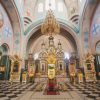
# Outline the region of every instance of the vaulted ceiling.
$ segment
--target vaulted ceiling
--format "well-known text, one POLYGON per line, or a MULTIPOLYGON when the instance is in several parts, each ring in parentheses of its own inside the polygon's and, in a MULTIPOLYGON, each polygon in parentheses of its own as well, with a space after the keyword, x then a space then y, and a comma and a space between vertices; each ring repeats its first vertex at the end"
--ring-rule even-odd
POLYGON ((22 10, 24 19, 24 23, 25 29, 33 22, 36 20, 40 19, 44 17, 47 11, 46 8, 48 4, 49 7, 49 3, 51 4, 51 8, 49 9, 51 9, 54 11, 54 15, 59 18, 62 19, 66 20, 72 23, 77 26, 79 21, 80 10, 81 10, 84 4, 84 2, 87 0, 19 0, 20 3, 22 7, 22 10), (62 11, 59 12, 58 10, 60 9, 61 11, 61 9, 64 11, 60 12, 62 11), (39 8, 40 6, 40 12, 38 12, 39 8), (54 7, 52 6, 56 6, 54 8, 56 9, 52 9, 54 7), (43 8, 43 12, 42 10, 43 8))
MULTIPOLYGON (((9 21, 11 24, 14 35, 14 42, 10 42, 15 44, 12 44, 12 48, 14 47, 16 50, 16 52, 20 52, 21 48, 22 50, 22 54, 24 49, 25 52, 27 46, 26 46, 28 42, 32 35, 33 34, 34 34, 36 30, 40 30, 41 25, 44 19, 47 12, 47 9, 48 7, 53 10, 55 16, 57 20, 60 24, 61 28, 67 30, 64 34, 63 36, 66 37, 68 37, 69 35, 66 36, 65 33, 69 32, 70 34, 74 34, 72 37, 75 39, 76 36, 78 38, 76 39, 80 41, 84 44, 79 46, 86 49, 90 48, 90 41, 91 43, 91 48, 94 48, 93 50, 95 51, 95 44, 100 40, 99 37, 100 36, 96 34, 96 36, 94 33, 96 33, 92 30, 94 30, 96 24, 97 25, 98 23, 98 28, 100 26, 99 23, 100 22, 96 23, 95 18, 99 20, 99 19, 98 15, 100 10, 99 11, 98 9, 98 13, 95 13, 96 10, 100 3, 100 0, 0 0, 0 2, 8 16, 9 21), (91 38, 92 33, 91 35, 92 32, 96 37, 91 38), (93 18, 95 14, 97 17, 93 18), (93 41, 91 42, 90 39, 91 39, 93 41), (25 45, 22 44, 25 43, 25 45), (91 21, 94 20, 93 22, 91 21), (92 22, 92 26, 91 24, 92 22), (23 49, 22 47, 23 45, 23 49), (24 40, 26 41, 23 41, 24 40)), ((73 42, 73 41, 74 40, 70 39, 72 42, 78 44, 77 42, 73 42)), ((37 39, 40 38, 40 35, 39 35, 37 39)), ((97 27, 98 32, 99 34, 99 28, 98 29, 97 27)), ((4 40, 7 42, 5 38, 4 40)), ((2 44, 4 42, 3 40, 2 44)), ((7 44, 9 44, 8 42, 7 44)), ((99 9, 99 6, 98 8, 99 9)), ((34 36, 35 38, 35 35, 34 36)))

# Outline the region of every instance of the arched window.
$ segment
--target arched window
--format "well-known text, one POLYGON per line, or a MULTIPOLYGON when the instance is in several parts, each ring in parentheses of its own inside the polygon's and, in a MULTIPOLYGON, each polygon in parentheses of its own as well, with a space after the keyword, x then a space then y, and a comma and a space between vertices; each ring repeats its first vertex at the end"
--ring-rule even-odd
POLYGON ((9 52, 9 48, 8 44, 5 43, 1 45, 2 51, 2 53, 3 55, 7 55, 9 52))
POLYGON ((38 59, 38 53, 35 53, 34 58, 34 60, 38 59))
POLYGON ((19 0, 19 3, 22 4, 22 0, 19 0))
POLYGON ((79 1, 82 2, 82 0, 79 1))
POLYGON ((100 42, 98 42, 96 46, 96 53, 99 53, 100 55, 100 42))
POLYGON ((58 12, 63 12, 63 3, 62 2, 58 2, 58 12))
POLYGON ((65 58, 66 60, 66 58, 69 59, 70 58, 69 53, 65 52, 64 54, 65 58))
POLYGON ((51 10, 55 10, 55 0, 46 0, 45 5, 46 10, 53 9, 51 10))
POLYGON ((38 6, 38 12, 43 12, 43 3, 39 3, 38 6))

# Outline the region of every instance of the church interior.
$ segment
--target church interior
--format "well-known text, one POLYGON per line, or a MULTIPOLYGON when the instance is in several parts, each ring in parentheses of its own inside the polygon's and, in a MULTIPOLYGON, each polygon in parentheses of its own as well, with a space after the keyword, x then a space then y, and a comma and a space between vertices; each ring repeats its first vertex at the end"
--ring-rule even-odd
POLYGON ((100 0, 0 0, 0 100, 100 100, 100 0))

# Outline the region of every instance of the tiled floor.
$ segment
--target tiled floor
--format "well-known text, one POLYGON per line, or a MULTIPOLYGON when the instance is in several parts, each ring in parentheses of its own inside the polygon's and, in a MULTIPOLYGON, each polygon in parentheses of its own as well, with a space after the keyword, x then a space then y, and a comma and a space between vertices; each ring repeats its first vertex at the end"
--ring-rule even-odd
MULTIPOLYGON (((35 88, 37 85, 37 83, 26 83, 28 84, 22 83, 14 83, 12 84, 6 81, 7 82, 3 81, 0 81, 0 100, 100 100, 100 84, 98 83, 92 84, 94 83, 82 83, 73 85, 68 82, 65 83, 67 87, 67 90, 65 91, 59 91, 60 93, 60 95, 43 95, 43 93, 44 91, 37 92, 35 88)), ((43 89, 44 90, 46 85, 47 84, 44 84, 43 89)))

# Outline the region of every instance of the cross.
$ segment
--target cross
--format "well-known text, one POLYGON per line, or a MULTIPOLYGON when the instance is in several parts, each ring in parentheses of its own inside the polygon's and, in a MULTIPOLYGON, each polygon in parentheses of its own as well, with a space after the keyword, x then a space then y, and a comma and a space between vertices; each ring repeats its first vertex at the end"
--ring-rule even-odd
POLYGON ((99 27, 99 25, 95 24, 94 23, 93 29, 93 33, 97 34, 97 30, 99 27))
POLYGON ((11 32, 7 26, 5 29, 5 33, 7 37, 12 34, 11 33, 11 32))

